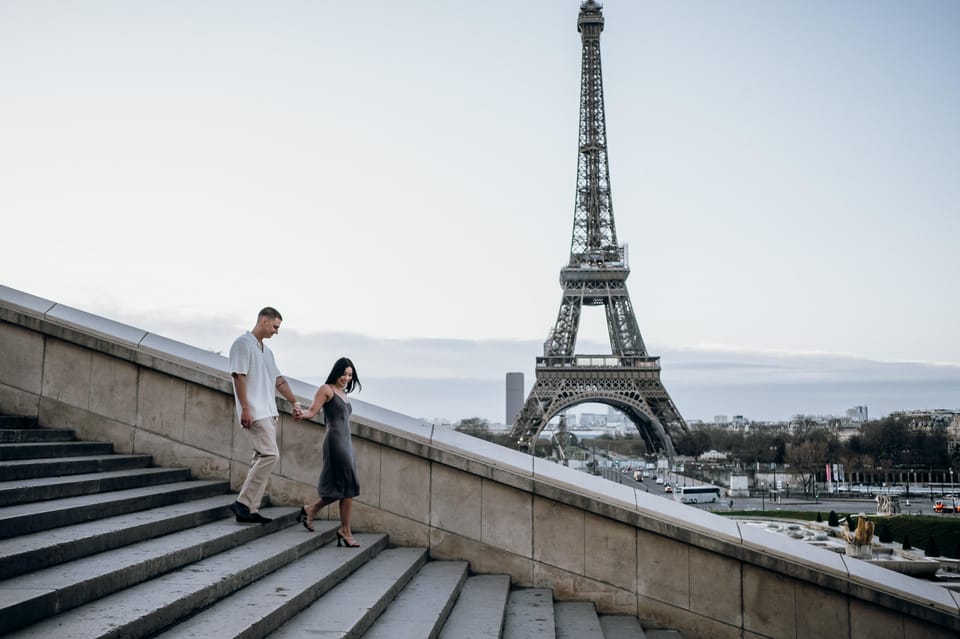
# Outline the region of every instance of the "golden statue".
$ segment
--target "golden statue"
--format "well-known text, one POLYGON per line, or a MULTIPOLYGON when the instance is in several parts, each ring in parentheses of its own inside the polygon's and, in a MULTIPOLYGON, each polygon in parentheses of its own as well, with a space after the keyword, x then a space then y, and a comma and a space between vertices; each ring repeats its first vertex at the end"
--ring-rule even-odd
POLYGON ((841 526, 841 536, 846 542, 860 546, 868 545, 872 545, 875 524, 867 519, 864 513, 860 513, 858 516, 857 526, 855 530, 851 532, 847 521, 844 521, 841 526))

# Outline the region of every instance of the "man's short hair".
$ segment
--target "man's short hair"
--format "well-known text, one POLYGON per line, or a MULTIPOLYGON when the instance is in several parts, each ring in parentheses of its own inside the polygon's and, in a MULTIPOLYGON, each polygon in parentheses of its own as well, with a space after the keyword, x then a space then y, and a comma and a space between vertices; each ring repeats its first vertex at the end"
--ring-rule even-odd
POLYGON ((283 320, 282 316, 278 310, 272 307, 267 306, 269 307, 265 307, 259 311, 257 320, 258 322, 262 319, 265 318, 281 320, 283 320))

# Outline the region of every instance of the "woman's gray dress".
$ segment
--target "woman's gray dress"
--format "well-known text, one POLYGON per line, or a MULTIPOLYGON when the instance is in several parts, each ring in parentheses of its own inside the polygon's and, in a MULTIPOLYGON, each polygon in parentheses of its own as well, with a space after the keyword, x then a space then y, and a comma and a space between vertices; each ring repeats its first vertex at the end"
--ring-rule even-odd
POLYGON ((359 495, 359 483, 357 478, 355 456, 352 446, 349 421, 352 411, 351 404, 334 392, 334 397, 323 405, 326 429, 326 433, 322 445, 323 461, 318 484, 319 497, 332 499, 351 498, 359 495))

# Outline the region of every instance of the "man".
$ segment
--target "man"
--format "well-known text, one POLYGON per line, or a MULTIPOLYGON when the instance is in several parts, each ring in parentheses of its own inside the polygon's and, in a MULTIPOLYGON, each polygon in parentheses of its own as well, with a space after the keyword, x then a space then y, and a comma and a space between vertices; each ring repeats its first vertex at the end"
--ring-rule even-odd
POLYGON ((267 523, 272 520, 259 514, 260 504, 268 483, 271 471, 279 456, 276 433, 279 415, 275 395, 277 391, 294 405, 295 416, 300 413, 300 406, 288 384, 277 368, 272 352, 263 342, 278 333, 283 318, 275 308, 265 307, 259 312, 255 328, 234 340, 229 357, 234 389, 237 417, 254 451, 253 461, 236 500, 230 507, 239 523, 267 523))

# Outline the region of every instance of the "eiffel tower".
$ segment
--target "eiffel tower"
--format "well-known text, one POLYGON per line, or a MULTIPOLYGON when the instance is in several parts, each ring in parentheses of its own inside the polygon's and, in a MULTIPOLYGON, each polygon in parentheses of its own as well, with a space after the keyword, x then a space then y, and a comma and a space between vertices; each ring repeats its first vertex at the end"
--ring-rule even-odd
POLYGON ((671 436, 686 431, 687 426, 661 381, 659 358, 648 354, 639 330, 626 285, 629 270, 626 248, 617 244, 610 188, 600 50, 600 37, 604 23, 601 4, 594 0, 585 0, 580 7, 578 26, 582 42, 579 144, 574 222, 569 263, 559 272, 563 295, 556 323, 544 344, 544 355, 536 360, 536 381, 516 420, 512 433, 518 447, 528 447, 531 453, 540 433, 553 417, 578 404, 602 403, 620 410, 636 425, 649 451, 661 451, 672 458, 675 454, 671 436), (612 355, 582 355, 574 353, 581 313, 583 305, 604 306, 612 355))

